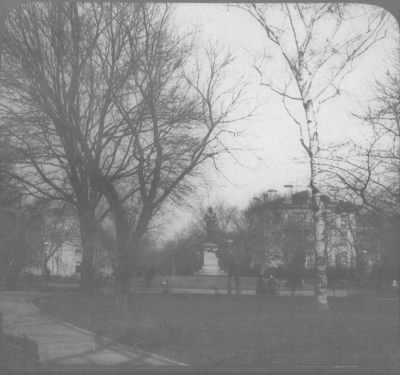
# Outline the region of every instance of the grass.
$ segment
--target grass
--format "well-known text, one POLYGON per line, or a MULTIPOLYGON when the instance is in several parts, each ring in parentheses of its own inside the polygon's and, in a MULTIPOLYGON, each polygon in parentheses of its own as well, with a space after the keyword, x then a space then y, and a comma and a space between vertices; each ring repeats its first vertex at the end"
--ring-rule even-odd
POLYGON ((112 296, 99 295, 89 296, 76 293, 54 294, 37 302, 41 309, 62 319, 125 344, 144 350, 158 353, 179 361, 185 362, 202 369, 227 369, 304 370, 327 368, 345 372, 356 370, 361 372, 370 371, 398 372, 400 368, 399 343, 397 333, 399 318, 398 302, 394 300, 347 298, 331 298, 329 312, 318 312, 312 298, 297 297, 259 298, 254 296, 188 295, 134 295, 130 297, 127 310, 123 315, 114 303, 112 296))

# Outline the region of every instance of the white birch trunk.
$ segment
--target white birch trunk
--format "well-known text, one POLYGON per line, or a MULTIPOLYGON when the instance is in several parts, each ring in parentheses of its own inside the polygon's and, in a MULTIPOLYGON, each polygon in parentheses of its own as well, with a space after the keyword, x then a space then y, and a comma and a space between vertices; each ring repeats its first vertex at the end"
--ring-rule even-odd
POLYGON ((298 81, 299 90, 301 94, 306 121, 305 129, 300 129, 300 140, 303 147, 308 154, 310 169, 310 185, 312 193, 312 203, 314 235, 315 271, 315 294, 318 305, 324 309, 328 309, 327 288, 327 260, 325 234, 325 209, 318 186, 318 174, 317 165, 320 148, 319 139, 318 122, 315 114, 314 103, 311 97, 309 87, 309 82, 303 79, 307 69, 303 65, 302 57, 299 54, 299 67, 297 71, 293 72, 298 81), (306 142, 304 138, 304 134, 308 135, 306 142))
POLYGON ((327 261, 325 243, 326 245, 325 236, 325 228, 324 205, 320 192, 314 191, 312 196, 314 228, 315 242, 315 265, 316 269, 315 282, 315 292, 318 304, 323 308, 328 308, 327 289, 327 261))

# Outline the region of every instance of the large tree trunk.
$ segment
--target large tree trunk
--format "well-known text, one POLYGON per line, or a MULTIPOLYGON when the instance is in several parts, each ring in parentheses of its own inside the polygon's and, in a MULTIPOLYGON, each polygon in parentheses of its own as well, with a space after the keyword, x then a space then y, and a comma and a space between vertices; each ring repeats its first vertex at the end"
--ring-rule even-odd
POLYGON ((128 218, 125 213, 124 208, 120 206, 119 207, 115 206, 114 211, 116 234, 117 268, 115 284, 115 293, 116 301, 123 313, 127 310, 127 305, 128 295, 130 294, 132 281, 134 275, 135 265, 134 257, 135 253, 134 242, 131 225, 128 218))
POLYGON ((86 208, 80 208, 79 210, 80 230, 82 249, 81 277, 80 282, 81 289, 90 293, 95 291, 96 283, 96 278, 94 264, 94 257, 97 239, 97 229, 94 219, 95 221, 93 210, 86 208))
POLYGON ((135 257, 135 251, 134 244, 131 238, 129 230, 127 230, 126 223, 123 223, 124 230, 120 227, 117 231, 117 268, 115 283, 115 293, 116 303, 119 307, 121 313, 127 313, 128 309, 128 297, 131 291, 132 282, 134 275, 136 266, 135 257))

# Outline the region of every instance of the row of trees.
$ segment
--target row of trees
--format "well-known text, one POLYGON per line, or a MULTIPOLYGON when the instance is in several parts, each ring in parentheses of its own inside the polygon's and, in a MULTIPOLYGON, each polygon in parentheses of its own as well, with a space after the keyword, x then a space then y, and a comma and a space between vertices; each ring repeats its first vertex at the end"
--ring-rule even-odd
MULTIPOLYGON (((218 254, 220 265, 226 270, 230 269, 226 256, 227 250, 234 250, 242 276, 254 276, 271 273, 278 277, 287 279, 290 286, 295 287, 301 285, 301 280, 312 278, 315 271, 312 265, 315 261, 313 254, 314 237, 310 194, 307 190, 289 196, 277 195, 269 199, 253 198, 247 208, 243 210, 220 203, 215 208, 219 225, 216 237, 220 250, 218 254), (228 248, 229 241, 233 245, 228 248)), ((396 225, 386 217, 349 202, 332 200, 326 196, 322 196, 326 206, 324 218, 326 230, 324 234, 325 248, 327 259, 327 281, 334 284, 337 279, 350 280, 357 283, 362 283, 374 277, 379 277, 375 282, 391 281, 396 277, 395 266, 393 262, 396 256, 399 237, 396 225)), ((202 245, 207 239, 201 214, 189 226, 183 229, 171 240, 167 242, 161 252, 154 254, 153 264, 159 273, 174 273, 182 275, 192 275, 202 267, 202 245)))

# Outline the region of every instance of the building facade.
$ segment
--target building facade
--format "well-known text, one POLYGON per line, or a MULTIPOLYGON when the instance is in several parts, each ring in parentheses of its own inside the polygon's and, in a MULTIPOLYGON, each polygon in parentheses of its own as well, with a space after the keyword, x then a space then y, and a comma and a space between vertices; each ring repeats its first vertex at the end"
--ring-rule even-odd
MULTIPOLYGON (((314 240, 313 215, 311 197, 311 191, 303 191, 282 197, 268 198, 265 194, 263 199, 255 198, 246 213, 248 219, 251 248, 255 262, 262 263, 264 268, 275 267, 286 267, 295 259, 303 256, 305 268, 313 268, 315 260, 314 255, 314 240)), ((334 201, 326 196, 322 196, 325 208, 325 241, 328 266, 345 269, 349 269, 355 266, 356 252, 355 234, 356 224, 355 207, 345 201, 334 201)))
MULTIPOLYGON (((32 274, 41 275, 46 266, 52 276, 80 278, 80 268, 82 260, 82 248, 80 232, 79 221, 75 211, 72 207, 56 207, 52 206, 43 212, 43 248, 36 255, 30 266, 26 267, 26 271, 32 274)), ((104 275, 110 275, 112 271, 110 256, 104 248, 97 246, 94 256, 95 269, 104 275)))

